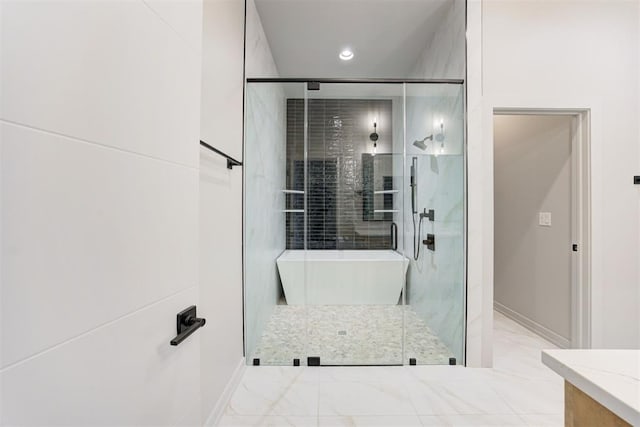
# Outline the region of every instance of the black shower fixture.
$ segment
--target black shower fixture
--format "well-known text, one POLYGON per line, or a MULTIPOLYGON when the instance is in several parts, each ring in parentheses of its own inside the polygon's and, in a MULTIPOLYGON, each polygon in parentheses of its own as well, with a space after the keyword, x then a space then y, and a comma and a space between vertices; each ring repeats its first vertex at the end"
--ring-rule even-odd
POLYGON ((433 134, 427 136, 421 140, 417 140, 413 142, 413 145, 419 148, 424 151, 427 147, 426 142, 428 140, 433 141, 433 134))

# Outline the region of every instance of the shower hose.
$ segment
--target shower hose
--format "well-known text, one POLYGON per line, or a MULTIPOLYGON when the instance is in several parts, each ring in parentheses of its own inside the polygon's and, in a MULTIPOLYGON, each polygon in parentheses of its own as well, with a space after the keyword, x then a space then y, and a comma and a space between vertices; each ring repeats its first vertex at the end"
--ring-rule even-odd
POLYGON ((418 229, 418 233, 416 237, 416 213, 412 213, 413 223, 413 255, 414 261, 418 260, 420 253, 420 247, 421 227, 423 216, 419 214, 418 229))

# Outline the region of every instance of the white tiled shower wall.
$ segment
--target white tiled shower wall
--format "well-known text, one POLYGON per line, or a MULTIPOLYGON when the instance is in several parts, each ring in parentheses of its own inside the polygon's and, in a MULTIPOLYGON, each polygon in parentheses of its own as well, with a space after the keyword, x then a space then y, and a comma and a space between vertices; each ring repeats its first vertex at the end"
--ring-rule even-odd
POLYGON ((247 86, 246 131, 245 161, 246 165, 245 230, 245 261, 246 339, 247 357, 250 358, 282 292, 277 268, 275 260, 282 254, 286 247, 285 215, 302 215, 296 213, 284 214, 285 195, 282 191, 286 185, 286 133, 285 94, 280 84, 258 84, 247 86))
MULTIPOLYGON (((417 157, 417 211, 433 209, 435 221, 423 220, 419 241, 420 253, 417 262, 412 257, 414 253, 411 196, 409 191, 404 201, 404 240, 405 254, 411 261, 407 277, 407 302, 447 346, 461 364, 463 359, 465 278, 464 271, 464 171, 463 145, 464 127, 463 95, 462 86, 444 85, 429 85, 427 89, 421 86, 407 85, 407 150, 405 188, 409 189, 410 171, 413 156, 417 157), (432 133, 435 141, 427 141, 427 149, 423 152, 412 145, 413 140, 419 140, 432 133), (434 234, 436 241, 435 251, 428 250, 422 243, 428 233, 434 234), (436 136, 440 118, 445 123, 443 146, 436 136)), ((419 228, 419 218, 416 214, 416 235, 419 228)))
MULTIPOLYGON (((423 236, 432 232, 436 237, 436 252, 430 252, 423 244, 418 262, 412 260, 407 282, 407 301, 429 325, 457 357, 461 360, 465 333, 465 295, 466 279, 464 275, 464 179, 465 175, 464 120, 464 88, 451 89, 450 85, 435 86, 426 91, 417 86, 407 85, 407 187, 412 156, 418 156, 418 208, 420 212, 425 208, 435 210, 436 222, 423 220, 423 236), (412 142, 423 138, 429 134, 438 132, 437 122, 443 119, 445 139, 441 150, 440 142, 427 141, 428 150, 422 151, 412 146, 412 142)), ((410 72, 411 78, 424 79, 465 79, 465 0, 454 0, 442 12, 442 19, 410 72)), ((413 228, 411 214, 411 199, 409 195, 404 200, 405 212, 405 252, 409 258, 413 253, 413 228)), ((482 346, 472 345, 467 351, 469 366, 480 366, 478 361, 482 346)), ((473 343, 481 341, 477 336, 478 330, 472 328, 468 333, 473 343)))
POLYGON ((2 50, 1 77, 1 230, 2 234, 1 329, 1 424, 10 424, 120 424, 148 424, 165 425, 199 421, 200 395, 200 342, 198 333, 178 348, 168 345, 175 332, 175 314, 198 299, 198 142, 199 138, 202 6, 196 1, 175 5, 157 1, 101 2, 31 2, 5 1, 0 4, 2 50))
MULTIPOLYGON (((247 85, 245 98, 247 115, 245 131, 245 184, 246 188, 245 211, 245 340, 249 358, 277 302, 281 292, 275 260, 285 249, 285 203, 284 193, 286 164, 286 111, 285 88, 279 84, 247 85)), ((246 77, 279 77, 278 72, 254 2, 249 0, 247 7, 246 77)))

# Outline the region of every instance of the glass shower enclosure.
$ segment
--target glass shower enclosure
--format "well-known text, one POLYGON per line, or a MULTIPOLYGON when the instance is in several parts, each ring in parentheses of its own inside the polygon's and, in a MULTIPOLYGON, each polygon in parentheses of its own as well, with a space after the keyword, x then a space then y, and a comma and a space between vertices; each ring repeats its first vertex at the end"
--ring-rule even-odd
POLYGON ((244 261, 245 353, 249 365, 361 365, 464 364, 465 266, 465 188, 463 84, 456 81, 426 82, 298 81, 274 79, 252 79, 246 85, 244 167, 244 261))

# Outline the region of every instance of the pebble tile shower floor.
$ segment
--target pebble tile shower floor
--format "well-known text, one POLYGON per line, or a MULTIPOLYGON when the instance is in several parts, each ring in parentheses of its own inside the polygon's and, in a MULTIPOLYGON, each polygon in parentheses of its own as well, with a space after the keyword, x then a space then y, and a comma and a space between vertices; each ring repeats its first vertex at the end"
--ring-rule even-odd
POLYGON ((294 358, 300 359, 301 364, 305 366, 308 356, 320 356, 322 365, 397 365, 403 363, 403 320, 406 327, 404 364, 409 364, 409 358, 415 358, 418 364, 449 364, 449 358, 453 356, 449 350, 410 306, 390 305, 355 305, 299 306, 277 305, 264 332, 252 358, 260 358, 260 365, 291 365, 294 358))

